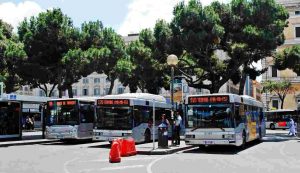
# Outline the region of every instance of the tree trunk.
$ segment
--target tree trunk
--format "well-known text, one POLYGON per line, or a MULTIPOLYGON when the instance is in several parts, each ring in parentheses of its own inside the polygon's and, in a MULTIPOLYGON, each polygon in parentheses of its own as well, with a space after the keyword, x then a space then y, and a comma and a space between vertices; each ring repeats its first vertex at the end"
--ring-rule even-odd
POLYGON ((70 85, 66 88, 68 88, 68 92, 69 98, 73 98, 73 94, 72 85, 70 85))
POLYGON ((216 93, 218 93, 220 88, 221 87, 219 87, 215 85, 211 85, 210 89, 209 90, 211 94, 216 93))
POLYGON ((279 98, 281 99, 281 109, 283 109, 284 101, 285 97, 281 98, 283 99, 279 98))
POLYGON ((48 97, 51 97, 52 93, 55 88, 57 84, 53 84, 53 85, 49 93, 48 97))
POLYGON ((246 74, 243 69, 242 76, 239 87, 239 93, 237 94, 242 95, 244 94, 244 89, 247 75, 246 74))
POLYGON ((112 92, 114 85, 115 78, 111 79, 110 83, 111 82, 108 94, 109 95, 113 94, 112 93, 112 92))

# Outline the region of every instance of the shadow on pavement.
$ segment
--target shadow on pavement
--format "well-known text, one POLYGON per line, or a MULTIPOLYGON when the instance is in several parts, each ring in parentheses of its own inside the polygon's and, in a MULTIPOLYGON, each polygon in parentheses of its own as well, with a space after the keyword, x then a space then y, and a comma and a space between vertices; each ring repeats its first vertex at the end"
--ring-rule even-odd
POLYGON ((95 143, 95 141, 87 140, 69 140, 65 141, 61 141, 49 143, 40 144, 43 145, 60 145, 64 146, 69 145, 79 145, 84 144, 95 143))
POLYGON ((257 140, 256 141, 252 141, 248 143, 247 143, 245 147, 227 146, 212 146, 202 147, 196 148, 182 152, 184 153, 205 154, 217 154, 232 155, 237 154, 242 151, 247 150, 247 149, 259 144, 261 142, 257 140))
POLYGON ((88 148, 105 148, 110 149, 111 148, 111 144, 108 143, 108 144, 97 145, 93 146, 89 146, 88 148))

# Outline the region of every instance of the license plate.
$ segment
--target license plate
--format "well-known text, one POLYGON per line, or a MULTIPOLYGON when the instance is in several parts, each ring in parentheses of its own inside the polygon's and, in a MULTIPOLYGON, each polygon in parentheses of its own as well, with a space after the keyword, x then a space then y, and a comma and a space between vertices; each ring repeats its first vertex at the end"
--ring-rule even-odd
POLYGON ((204 144, 213 144, 213 141, 204 141, 204 144))

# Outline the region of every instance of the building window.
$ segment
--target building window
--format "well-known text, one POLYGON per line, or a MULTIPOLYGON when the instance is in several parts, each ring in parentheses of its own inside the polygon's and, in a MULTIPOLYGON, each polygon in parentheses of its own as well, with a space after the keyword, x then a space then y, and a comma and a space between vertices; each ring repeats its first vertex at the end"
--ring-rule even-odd
POLYGON ((89 82, 88 78, 83 78, 83 82, 84 84, 88 84, 89 82))
POLYGON ((95 96, 99 96, 100 94, 100 88, 94 88, 94 94, 95 96))
POLYGON ((106 79, 106 83, 110 83, 110 81, 107 77, 106 79))
POLYGON ((296 38, 300 38, 300 27, 295 27, 295 36, 296 38))
POLYGON ((188 85, 184 85, 183 88, 183 92, 185 93, 189 93, 189 86, 188 85))
POLYGON ((26 85, 24 88, 24 91, 29 91, 28 87, 26 85))
POLYGON ((107 95, 109 92, 109 88, 105 88, 104 91, 104 95, 107 95))
POLYGON ((45 96, 45 92, 42 90, 39 91, 39 96, 43 96, 44 97, 45 96))
POLYGON ((94 83, 100 83, 100 78, 94 78, 94 83))
POLYGON ((83 91, 82 95, 84 96, 88 96, 88 89, 83 89, 83 91))
POLYGON ((279 105, 279 101, 277 100, 272 100, 272 107, 278 109, 279 105))
POLYGON ((272 77, 277 77, 277 69, 273 66, 271 66, 272 73, 272 77))
POLYGON ((119 87, 118 90, 118 94, 120 94, 124 93, 124 88, 123 87, 119 87))
POLYGON ((300 11, 295 11, 295 15, 300 15, 300 11))
POLYGON ((72 89, 73 95, 73 96, 77 96, 77 89, 72 89))

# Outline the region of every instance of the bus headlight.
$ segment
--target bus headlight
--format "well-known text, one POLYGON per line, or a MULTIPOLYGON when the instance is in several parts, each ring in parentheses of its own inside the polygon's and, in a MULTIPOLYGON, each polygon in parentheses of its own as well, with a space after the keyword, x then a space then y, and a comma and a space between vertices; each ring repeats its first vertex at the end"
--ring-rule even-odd
POLYGON ((122 136, 125 137, 131 136, 131 133, 122 133, 122 136))
POLYGON ((234 139, 235 137, 235 135, 233 134, 226 134, 225 133, 224 138, 230 139, 234 139))
POLYGON ((185 138, 195 138, 195 135, 186 135, 185 138))

